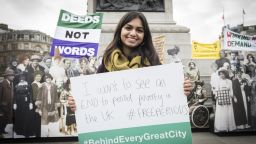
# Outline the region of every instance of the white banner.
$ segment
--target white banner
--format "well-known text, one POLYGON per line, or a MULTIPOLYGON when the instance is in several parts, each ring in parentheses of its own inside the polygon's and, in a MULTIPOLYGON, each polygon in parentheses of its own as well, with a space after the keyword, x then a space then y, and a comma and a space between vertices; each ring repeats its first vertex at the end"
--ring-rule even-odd
POLYGON ((242 35, 238 33, 236 33, 227 29, 224 29, 224 38, 223 49, 229 50, 233 50, 250 51, 256 51, 256 35, 252 36, 244 35, 242 35))

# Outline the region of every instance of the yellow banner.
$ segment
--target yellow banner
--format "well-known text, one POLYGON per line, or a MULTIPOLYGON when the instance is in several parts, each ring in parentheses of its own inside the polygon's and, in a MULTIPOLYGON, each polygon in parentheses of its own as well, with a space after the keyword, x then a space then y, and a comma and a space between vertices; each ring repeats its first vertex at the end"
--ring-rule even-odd
POLYGON ((219 52, 221 48, 220 47, 220 41, 217 41, 211 44, 207 44, 201 43, 194 41, 192 43, 192 58, 195 59, 217 59, 221 58, 219 56, 219 52))
POLYGON ((164 61, 164 51, 165 41, 166 37, 164 35, 160 35, 158 36, 154 36, 152 40, 153 40, 153 44, 159 57, 161 63, 165 62, 164 61))

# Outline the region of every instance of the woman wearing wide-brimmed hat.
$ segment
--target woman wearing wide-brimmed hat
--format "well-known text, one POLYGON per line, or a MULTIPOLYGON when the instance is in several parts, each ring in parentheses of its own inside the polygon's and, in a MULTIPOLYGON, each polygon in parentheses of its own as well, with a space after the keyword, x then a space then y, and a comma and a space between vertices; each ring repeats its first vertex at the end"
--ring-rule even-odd
POLYGON ((57 87, 52 81, 53 77, 49 74, 45 74, 44 76, 44 80, 45 82, 43 83, 41 88, 39 89, 36 104, 37 108, 36 112, 38 112, 41 116, 41 137, 58 136, 59 136, 59 122, 58 124, 59 116, 58 109, 60 105, 59 97, 58 96, 57 91, 57 87))
POLYGON ((4 133, 6 133, 5 130, 6 125, 10 123, 13 123, 13 108, 12 110, 13 104, 12 106, 13 100, 13 80, 15 75, 14 70, 10 69, 7 69, 2 76, 4 77, 4 81, 3 79, 1 83, 0 81, 0 100, 1 98, 0 105, 0 135, 4 133))

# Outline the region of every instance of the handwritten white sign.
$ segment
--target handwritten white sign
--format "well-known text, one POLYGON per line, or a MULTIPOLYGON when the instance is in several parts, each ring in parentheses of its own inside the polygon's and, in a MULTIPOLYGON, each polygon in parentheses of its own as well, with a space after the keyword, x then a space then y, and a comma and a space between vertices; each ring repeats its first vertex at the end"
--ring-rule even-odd
POLYGON ((183 89, 183 72, 181 64, 166 64, 168 65, 155 66, 143 68, 98 74, 71 78, 71 89, 77 105, 76 117, 80 143, 96 144, 97 143, 131 143, 136 142, 145 143, 156 142, 167 143, 171 141, 176 143, 191 143, 191 134, 187 104, 183 89))

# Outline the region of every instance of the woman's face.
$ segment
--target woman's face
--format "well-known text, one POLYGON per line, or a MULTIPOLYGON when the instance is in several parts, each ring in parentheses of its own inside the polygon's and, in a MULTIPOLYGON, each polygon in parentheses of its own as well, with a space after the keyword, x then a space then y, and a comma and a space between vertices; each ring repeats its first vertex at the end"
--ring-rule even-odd
POLYGON ((15 61, 13 61, 12 64, 12 66, 16 67, 17 66, 17 62, 15 61))
POLYGON ((51 66, 52 60, 51 59, 47 59, 45 62, 45 64, 49 69, 51 66))
POLYGON ((28 58, 24 60, 23 63, 26 67, 29 63, 29 59, 28 58))
POLYGON ((251 62, 252 62, 253 58, 250 54, 248 57, 250 59, 247 59, 251 62))
POLYGON ((81 62, 82 65, 86 65, 87 63, 85 59, 84 58, 81 62))
POLYGON ((46 83, 51 83, 52 79, 51 81, 51 78, 46 78, 45 82, 46 80, 46 83))
POLYGON ((95 58, 93 57, 91 58, 90 59, 90 63, 93 64, 95 63, 95 58))
POLYGON ((220 56, 221 58, 225 58, 225 52, 224 51, 220 51, 220 56))
POLYGON ((135 18, 128 23, 123 26, 121 30, 121 40, 124 48, 134 48, 138 46, 143 42, 144 36, 144 31, 143 27, 142 22, 139 18, 135 18))
POLYGON ((39 60, 33 60, 32 63, 33 66, 36 67, 39 65, 39 60))
POLYGON ((40 76, 42 75, 36 75, 35 80, 38 82, 40 82, 42 77, 40 76))
POLYGON ((195 68, 195 64, 194 63, 190 63, 190 68, 195 68))
POLYGON ((197 85, 197 89, 202 89, 202 86, 201 85, 197 85))
POLYGON ((225 79, 225 77, 224 73, 220 73, 219 75, 221 79, 225 79))
POLYGON ((242 78, 242 73, 240 72, 238 72, 237 75, 238 78, 242 78))
POLYGON ((225 62, 223 65, 223 67, 227 70, 229 70, 229 65, 230 67, 229 63, 225 62))

